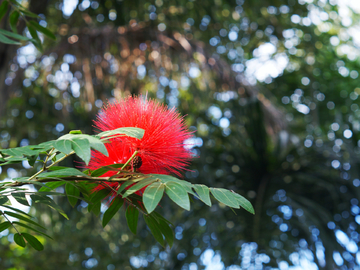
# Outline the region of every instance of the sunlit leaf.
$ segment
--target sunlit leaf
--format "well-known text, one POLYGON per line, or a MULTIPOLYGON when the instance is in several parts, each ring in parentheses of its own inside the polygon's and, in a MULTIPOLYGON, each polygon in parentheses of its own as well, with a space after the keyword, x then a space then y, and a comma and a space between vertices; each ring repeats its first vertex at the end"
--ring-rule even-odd
POLYGON ((195 195, 195 194, 192 189, 192 187, 193 185, 189 182, 182 180, 179 179, 175 177, 169 175, 157 174, 151 174, 152 177, 155 177, 159 179, 163 183, 171 182, 175 182, 183 186, 184 189, 190 194, 195 195))
POLYGON ((219 188, 210 188, 210 190, 212 194, 215 198, 216 199, 222 203, 233 208, 240 208, 239 205, 239 204, 234 194, 230 191, 225 189, 219 188))
POLYGON ((90 144, 88 140, 84 139, 77 139, 71 141, 72 147, 76 154, 78 156, 88 165, 89 162, 91 157, 90 144))
POLYGON ((31 246, 35 249, 39 251, 43 250, 44 248, 40 241, 38 239, 31 235, 26 233, 22 233, 22 235, 31 246))
POLYGON ((209 188, 208 187, 204 185, 197 184, 193 186, 193 187, 201 201, 203 201, 206 205, 210 206, 213 204, 211 204, 209 188))
POLYGON ((54 147, 61 152, 65 154, 70 154, 72 152, 71 141, 67 140, 56 140, 54 143, 54 147))
POLYGON ((120 128, 113 130, 105 131, 98 134, 96 136, 99 138, 113 137, 115 134, 115 136, 124 135, 140 139, 142 139, 142 138, 144 134, 144 130, 139 128, 131 127, 123 127, 125 128, 120 128))
POLYGON ((167 182, 166 185, 166 193, 169 197, 172 200, 181 207, 189 211, 190 209, 190 203, 188 194, 186 191, 183 186, 178 183, 174 182, 167 182))
POLYGON ((91 136, 87 135, 86 135, 88 140, 90 144, 90 147, 98 151, 106 156, 108 156, 108 152, 104 144, 101 140, 96 137, 91 136))
POLYGON ((252 205, 247 199, 240 195, 236 193, 233 193, 237 200, 240 205, 240 207, 244 208, 244 209, 253 214, 255 214, 255 213, 254 209, 252 205))
POLYGON ((148 178, 150 179, 145 179, 140 181, 126 190, 124 194, 121 196, 124 198, 140 190, 148 185, 152 183, 157 180, 154 178, 148 178))
POLYGON ((156 207, 160 201, 163 196, 164 191, 165 187, 164 184, 163 184, 159 182, 154 182, 156 183, 153 183, 146 188, 143 195, 143 202, 146 209, 148 213, 151 213, 156 207))

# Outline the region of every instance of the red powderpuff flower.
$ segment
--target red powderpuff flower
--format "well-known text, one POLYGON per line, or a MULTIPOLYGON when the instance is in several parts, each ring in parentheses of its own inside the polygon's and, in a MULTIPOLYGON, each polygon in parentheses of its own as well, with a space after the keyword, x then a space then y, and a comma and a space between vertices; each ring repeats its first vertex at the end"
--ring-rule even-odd
MULTIPOLYGON (((105 144, 109 155, 106 156, 97 151, 92 151, 92 159, 87 167, 92 170, 98 169, 103 166, 119 163, 123 164, 137 151, 141 161, 141 166, 136 170, 145 174, 153 173, 160 174, 175 174, 180 175, 180 171, 185 169, 189 164, 191 157, 191 152, 184 148, 184 141, 191 137, 191 132, 187 130, 182 116, 174 109, 170 109, 152 100, 145 100, 139 97, 129 97, 129 98, 115 102, 104 107, 95 120, 95 127, 101 131, 106 131, 124 127, 134 127, 141 128, 145 130, 144 136, 141 140, 127 136, 111 139, 111 143, 105 144)), ((116 171, 110 171, 102 176, 111 176, 117 173, 116 171)), ((113 187, 118 186, 117 183, 108 184, 113 187)), ((96 190, 103 189, 100 185, 96 190)))

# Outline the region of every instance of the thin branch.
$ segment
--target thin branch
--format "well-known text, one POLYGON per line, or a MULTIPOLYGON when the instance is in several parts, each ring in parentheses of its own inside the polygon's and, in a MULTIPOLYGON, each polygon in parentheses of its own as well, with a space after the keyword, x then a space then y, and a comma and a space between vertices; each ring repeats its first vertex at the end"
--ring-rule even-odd
POLYGON ((80 181, 101 182, 123 182, 128 180, 137 179, 145 175, 141 174, 134 174, 132 175, 126 175, 126 177, 118 177, 114 178, 106 177, 98 177, 72 176, 62 177, 38 179, 38 178, 32 181, 17 182, 11 183, 6 184, 0 188, 14 187, 26 185, 30 184, 34 184, 34 182, 43 183, 58 181, 80 181))
POLYGON ((21 234, 17 229, 14 224, 10 221, 4 212, 0 211, 1 215, 3 215, 6 220, 8 220, 8 221, 11 225, 17 232, 20 236, 21 234))

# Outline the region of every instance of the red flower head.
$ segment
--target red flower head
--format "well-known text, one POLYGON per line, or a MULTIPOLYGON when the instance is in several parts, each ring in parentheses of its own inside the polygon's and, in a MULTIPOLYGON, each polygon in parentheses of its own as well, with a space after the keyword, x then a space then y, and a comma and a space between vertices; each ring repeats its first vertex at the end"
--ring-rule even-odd
MULTIPOLYGON (((179 171, 184 170, 189 163, 192 154, 184 148, 184 141, 192 136, 185 126, 183 117, 174 109, 170 109, 152 100, 148 100, 137 97, 129 97, 129 98, 115 102, 104 107, 95 120, 95 127, 101 131, 106 131, 124 127, 135 127, 145 129, 144 137, 140 140, 128 136, 111 139, 111 143, 105 144, 109 154, 108 157, 96 151, 92 151, 92 158, 88 166, 89 169, 94 170, 100 167, 117 163, 125 163, 133 155, 135 151, 138 151, 137 158, 132 162, 133 166, 140 172, 146 174, 152 173, 163 174, 175 174, 180 175, 179 171)), ((102 176, 112 176, 117 172, 110 171, 102 176)))

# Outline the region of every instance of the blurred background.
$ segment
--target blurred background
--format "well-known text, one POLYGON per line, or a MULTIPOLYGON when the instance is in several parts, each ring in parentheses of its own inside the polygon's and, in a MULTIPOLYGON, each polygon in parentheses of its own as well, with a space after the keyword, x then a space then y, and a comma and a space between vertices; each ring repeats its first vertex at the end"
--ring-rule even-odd
MULTIPOLYGON (((257 215, 216 204, 209 208, 195 198, 190 212, 180 209, 165 198, 157 209, 174 224, 176 241, 172 249, 161 247, 148 231, 143 219, 139 219, 138 235, 133 235, 128 228, 122 210, 103 230, 100 218, 88 213, 84 202, 72 209, 65 198, 58 198, 58 202, 68 214, 70 221, 47 209, 29 209, 55 240, 42 239, 46 249, 41 252, 7 243, 14 240, 7 229, 0 234, 0 269, 104 269, 108 270, 155 269, 207 270, 274 269, 360 269, 359 233, 360 215, 359 201, 360 123, 359 97, 360 93, 360 2, 356 0, 173 0, 169 1, 117 0, 18 0, 41 18, 40 25, 48 27, 57 37, 56 41, 44 40, 44 52, 40 52, 31 44, 20 47, 0 43, 0 148, 23 146, 57 138, 73 129, 80 129, 86 133, 92 133, 92 121, 104 103, 130 95, 142 94, 176 108, 186 116, 186 122, 194 133, 192 152, 196 157, 183 177, 190 182, 231 189, 250 199, 257 215)), ((0 168, 0 179, 29 175, 34 169, 25 163, 21 166, 0 168)), ((17 30, 29 36, 28 30, 20 22, 17 30)), ((7 26, 4 18, 0 24, 3 29, 7 26)))

